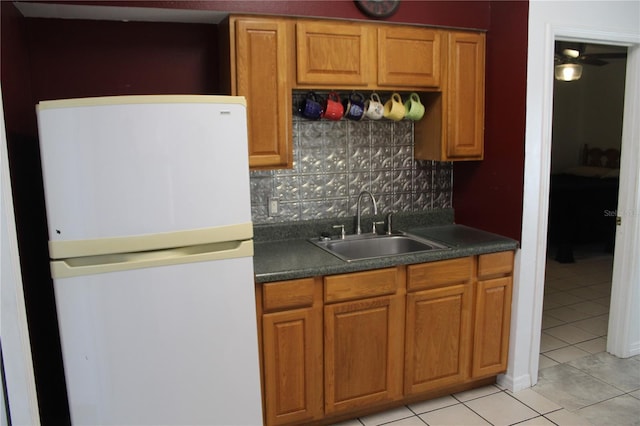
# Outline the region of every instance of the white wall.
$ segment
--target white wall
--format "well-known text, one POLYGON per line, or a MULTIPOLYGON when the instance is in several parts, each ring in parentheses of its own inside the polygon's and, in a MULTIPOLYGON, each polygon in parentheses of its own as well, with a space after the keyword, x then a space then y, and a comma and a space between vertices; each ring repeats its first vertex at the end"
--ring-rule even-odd
MULTIPOLYGON (((527 109, 525 143, 525 163, 522 241, 516 269, 516 291, 514 295, 509 369, 502 382, 516 391, 537 383, 545 260, 551 144, 551 120, 553 85, 553 48, 555 39, 582 40, 607 44, 630 45, 627 72, 627 96, 625 100, 625 113, 627 120, 623 137, 623 157, 627 155, 627 167, 637 178, 640 153, 639 144, 640 126, 628 113, 640 114, 639 66, 637 60, 640 56, 640 1, 548 1, 532 0, 530 4, 529 17, 527 85, 527 109)), ((640 266, 634 266, 627 276, 631 279, 620 296, 628 295, 629 304, 636 303, 632 298, 640 284, 640 266)), ((640 228, 640 211, 629 210, 629 217, 623 221, 629 232, 619 228, 618 235, 635 236, 640 228)), ((636 338, 640 324, 638 308, 625 321, 631 327, 624 330, 626 343, 636 338)), ((626 186, 631 192, 625 195, 635 203, 640 199, 640 187, 626 186)), ((633 243, 629 245, 637 253, 638 242, 633 243)), ((619 295, 612 294, 612 301, 619 295)), ((621 191, 624 186, 621 178, 621 191)))

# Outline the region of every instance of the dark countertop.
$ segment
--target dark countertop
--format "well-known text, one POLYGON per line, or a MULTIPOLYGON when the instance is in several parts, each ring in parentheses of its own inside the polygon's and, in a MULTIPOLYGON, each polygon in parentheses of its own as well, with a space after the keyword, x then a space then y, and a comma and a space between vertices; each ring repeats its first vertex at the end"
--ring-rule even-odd
POLYGON ((279 239, 271 240, 258 234, 254 246, 254 270, 257 282, 262 283, 375 269, 404 264, 420 263, 516 249, 519 243, 509 238, 462 225, 437 223, 438 221, 425 220, 427 226, 421 226, 414 220, 405 222, 408 226, 397 226, 397 230, 401 230, 414 235, 439 242, 449 247, 449 249, 372 259, 346 262, 310 243, 308 234, 288 235, 289 239, 279 239))

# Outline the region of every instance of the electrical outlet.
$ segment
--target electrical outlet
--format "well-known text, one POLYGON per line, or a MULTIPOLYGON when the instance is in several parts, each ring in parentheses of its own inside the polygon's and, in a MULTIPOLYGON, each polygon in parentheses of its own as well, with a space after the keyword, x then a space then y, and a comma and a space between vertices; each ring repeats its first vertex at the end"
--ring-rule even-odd
POLYGON ((271 217, 280 215, 279 214, 279 199, 274 197, 269 197, 268 202, 268 215, 271 217))

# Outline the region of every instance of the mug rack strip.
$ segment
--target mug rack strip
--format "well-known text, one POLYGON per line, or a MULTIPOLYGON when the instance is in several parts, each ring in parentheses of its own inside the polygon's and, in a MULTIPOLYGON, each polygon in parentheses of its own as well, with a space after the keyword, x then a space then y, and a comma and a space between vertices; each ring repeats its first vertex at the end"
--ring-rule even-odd
MULTIPOLYGON (((356 89, 348 90, 333 90, 321 89, 317 90, 311 89, 292 89, 292 112, 293 116, 301 120, 314 121, 335 121, 326 118, 310 119, 304 116, 300 109, 300 104, 306 97, 309 92, 315 93, 322 101, 326 100, 330 93, 334 92, 338 93, 341 101, 348 97, 353 93, 362 95, 365 100, 369 99, 374 92, 379 96, 380 100, 383 105, 392 97, 394 93, 398 93, 401 97, 403 103, 408 99, 412 93, 418 93, 422 102, 423 96, 438 92, 401 91, 393 91, 361 90, 356 89)), ((381 121, 368 118, 366 116, 358 120, 352 120, 342 117, 341 120, 347 120, 355 122, 362 121, 381 121)), ((396 121, 382 116, 382 120, 393 122, 396 121)))

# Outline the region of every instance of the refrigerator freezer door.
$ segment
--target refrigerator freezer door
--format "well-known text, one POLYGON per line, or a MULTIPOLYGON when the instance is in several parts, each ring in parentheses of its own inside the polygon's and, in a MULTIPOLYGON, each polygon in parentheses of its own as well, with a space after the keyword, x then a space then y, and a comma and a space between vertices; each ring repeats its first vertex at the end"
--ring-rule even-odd
POLYGON ((255 305, 251 301, 255 300, 251 258, 232 259, 139 269, 76 277, 55 279, 54 284, 72 423, 76 425, 98 424, 111 425, 262 425, 255 305))
POLYGON ((251 222, 245 98, 212 96, 125 96, 117 97, 41 102, 38 107, 38 122, 50 241, 89 240, 152 234, 216 227, 251 222))

